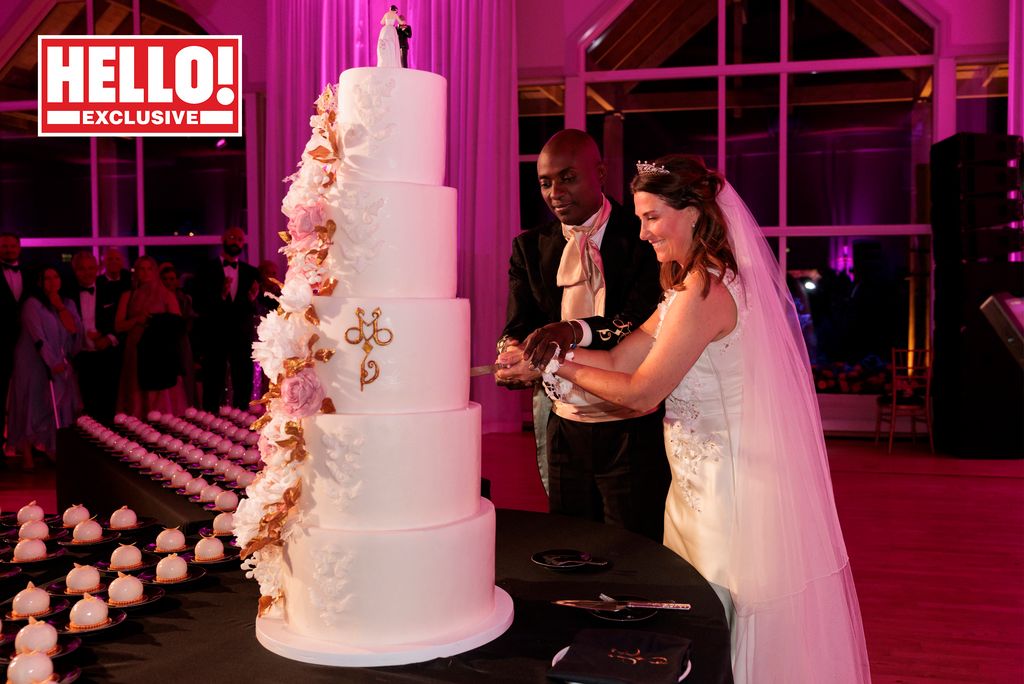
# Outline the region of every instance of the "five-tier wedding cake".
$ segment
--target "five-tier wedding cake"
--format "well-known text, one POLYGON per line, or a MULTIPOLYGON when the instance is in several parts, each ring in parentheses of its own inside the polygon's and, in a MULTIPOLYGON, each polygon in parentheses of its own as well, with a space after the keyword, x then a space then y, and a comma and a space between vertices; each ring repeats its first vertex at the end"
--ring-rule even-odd
POLYGON ((469 402, 469 302, 456 297, 456 190, 442 186, 446 151, 446 80, 434 73, 398 68, 355 68, 342 73, 337 89, 326 88, 310 121, 313 131, 282 207, 290 222, 282 236, 289 265, 278 308, 261 322, 253 354, 271 380, 259 447, 266 467, 235 514, 235 529, 247 568, 261 586, 257 637, 267 649, 298 660, 334 665, 381 665, 414 662, 461 652, 495 639, 512 622, 512 599, 494 585, 495 514, 492 503, 480 497, 480 406, 469 402))

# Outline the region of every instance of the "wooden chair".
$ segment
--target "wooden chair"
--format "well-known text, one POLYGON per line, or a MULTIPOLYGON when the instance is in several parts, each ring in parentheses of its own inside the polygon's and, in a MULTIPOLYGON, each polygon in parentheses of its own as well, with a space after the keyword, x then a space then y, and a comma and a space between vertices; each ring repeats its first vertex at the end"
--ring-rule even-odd
POLYGON ((934 453, 931 394, 932 362, 931 351, 926 349, 894 349, 892 350, 890 392, 879 396, 877 403, 875 444, 879 444, 882 422, 888 422, 889 428, 888 453, 892 452, 897 420, 901 415, 909 418, 912 437, 916 442, 918 421, 924 423, 927 429, 930 450, 934 453))

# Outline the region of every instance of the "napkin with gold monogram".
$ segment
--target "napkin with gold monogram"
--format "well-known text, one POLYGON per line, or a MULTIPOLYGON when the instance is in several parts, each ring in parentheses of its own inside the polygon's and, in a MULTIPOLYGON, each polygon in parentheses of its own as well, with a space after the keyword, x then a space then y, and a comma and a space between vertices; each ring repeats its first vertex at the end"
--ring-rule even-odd
POLYGON ((675 684, 688 668, 691 643, 689 639, 671 635, 633 630, 605 629, 586 629, 579 632, 563 657, 555 662, 547 677, 560 681, 584 684, 675 684))

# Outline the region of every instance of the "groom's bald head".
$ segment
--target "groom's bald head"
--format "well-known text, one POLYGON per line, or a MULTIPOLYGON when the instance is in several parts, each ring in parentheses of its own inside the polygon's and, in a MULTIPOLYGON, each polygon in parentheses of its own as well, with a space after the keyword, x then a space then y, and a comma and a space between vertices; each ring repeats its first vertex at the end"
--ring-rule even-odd
POLYGON ((606 170, 596 143, 592 137, 582 130, 567 129, 557 133, 544 145, 537 162, 538 178, 543 198, 551 210, 562 223, 569 225, 579 225, 599 210, 603 201, 602 187, 605 179, 606 170))

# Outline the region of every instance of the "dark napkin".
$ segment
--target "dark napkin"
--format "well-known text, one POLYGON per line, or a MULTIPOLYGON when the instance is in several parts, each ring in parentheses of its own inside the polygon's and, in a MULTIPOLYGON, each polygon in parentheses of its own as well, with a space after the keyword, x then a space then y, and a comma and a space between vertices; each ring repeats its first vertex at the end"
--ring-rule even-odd
POLYGON ((548 677, 560 681, 588 684, 675 684, 687 667, 691 643, 689 639, 672 635, 632 630, 604 629, 585 629, 577 634, 565 656, 548 671, 548 677))

